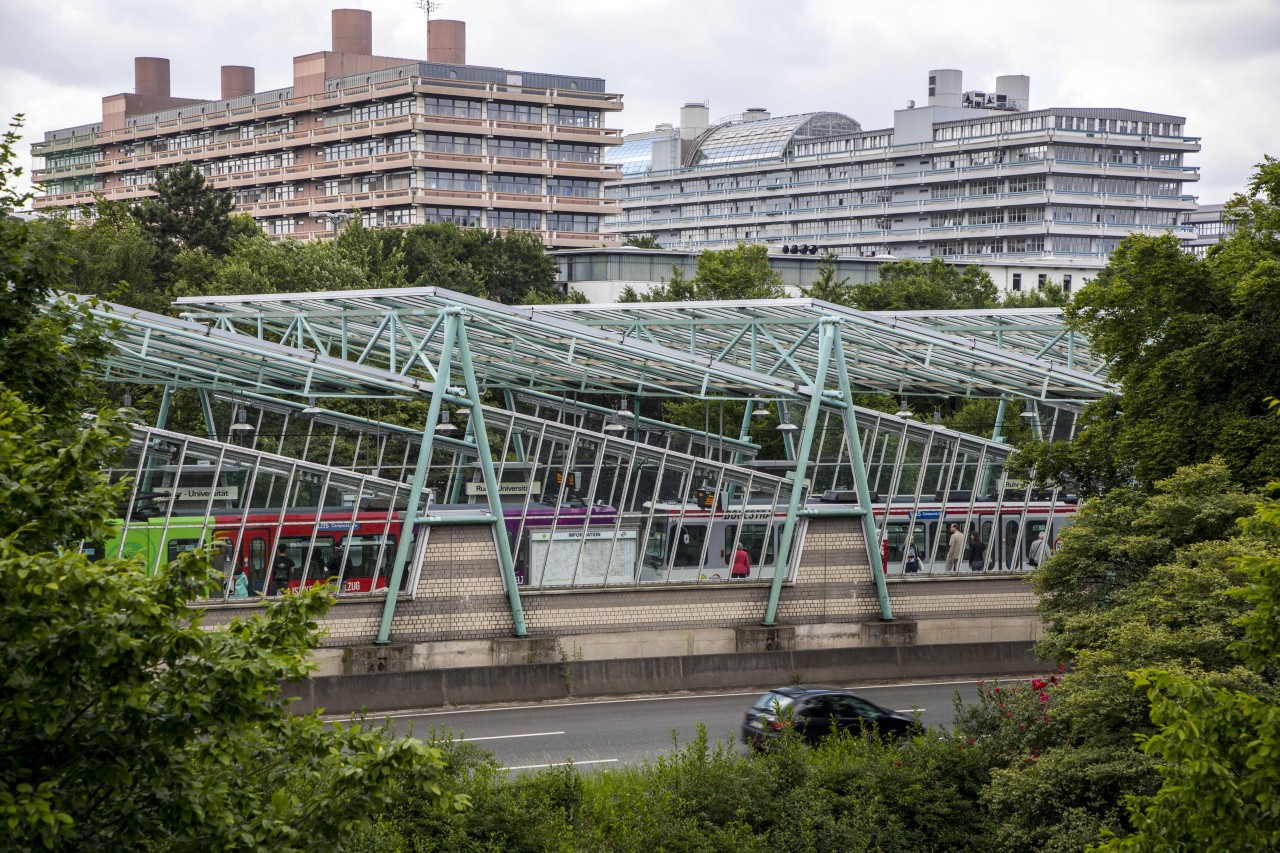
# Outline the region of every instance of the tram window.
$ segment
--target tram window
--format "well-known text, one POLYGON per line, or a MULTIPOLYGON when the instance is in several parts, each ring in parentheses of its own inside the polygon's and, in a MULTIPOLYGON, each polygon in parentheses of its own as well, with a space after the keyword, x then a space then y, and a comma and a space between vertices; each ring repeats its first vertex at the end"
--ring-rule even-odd
POLYGON ((910 525, 910 531, 908 523, 899 522, 886 524, 886 535, 888 552, 887 557, 888 562, 891 566, 904 563, 907 543, 911 541, 916 546, 917 555, 922 556, 928 553, 926 534, 927 526, 921 523, 910 525))
POLYGON ((904 550, 907 533, 907 523, 891 523, 886 525, 887 559, 890 565, 901 563, 903 559, 904 550))
POLYGON ((249 546, 248 559, 250 568, 254 575, 260 577, 264 573, 266 560, 266 540, 260 537, 256 537, 250 540, 249 546))
POLYGON ((734 545, 735 530, 741 530, 738 534, 738 543, 747 551, 751 566, 768 565, 775 563, 776 530, 773 536, 768 537, 769 527, 765 525, 744 525, 740 528, 726 527, 724 531, 725 536, 724 551, 727 563, 731 565, 734 545), (767 549, 765 547, 765 539, 768 538, 767 549), (764 553, 763 562, 760 556, 764 553))
POLYGON ((701 524, 696 526, 682 526, 672 534, 675 539, 673 550, 675 557, 673 565, 678 566, 695 566, 700 564, 706 538, 707 528, 701 524))
POLYGON ((395 535, 379 536, 352 536, 347 538, 347 552, 346 559, 349 573, 371 578, 376 572, 381 575, 386 575, 395 555, 396 539, 395 535))
POLYGON ((301 581, 305 575, 308 582, 326 579, 325 567, 334 549, 334 540, 332 536, 317 536, 313 548, 310 536, 303 537, 282 537, 279 542, 286 547, 286 553, 294 561, 294 567, 290 573, 290 581, 301 581))
POLYGON ((664 561, 664 552, 663 547, 666 536, 666 522, 656 520, 652 523, 646 543, 644 561, 647 565, 660 566, 664 561))
POLYGON ((201 540, 197 538, 183 538, 179 539, 169 539, 167 545, 167 561, 171 562, 177 559, 180 554, 192 551, 198 548, 201 544, 201 540))
POLYGON ((232 570, 235 548, 233 540, 224 538, 214 539, 212 544, 211 561, 214 568, 224 576, 229 576, 232 570))

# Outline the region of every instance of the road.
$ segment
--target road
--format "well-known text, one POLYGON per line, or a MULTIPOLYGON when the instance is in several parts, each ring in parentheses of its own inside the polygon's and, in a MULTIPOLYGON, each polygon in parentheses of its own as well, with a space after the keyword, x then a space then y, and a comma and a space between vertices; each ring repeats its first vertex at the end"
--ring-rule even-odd
MULTIPOLYGON (((398 732, 426 736, 433 726, 491 751, 504 766, 516 770, 534 769, 572 761, 577 767, 596 768, 633 764, 671 752, 673 728, 681 746, 693 737, 697 722, 705 723, 709 739, 737 740, 739 726, 746 709, 762 690, 705 694, 680 694, 444 710, 416 711, 371 716, 376 720, 391 719, 398 732)), ((884 708, 908 711, 919 707, 922 721, 929 725, 950 725, 953 715, 952 697, 957 690, 967 702, 977 698, 977 680, 849 685, 854 691, 884 708)))

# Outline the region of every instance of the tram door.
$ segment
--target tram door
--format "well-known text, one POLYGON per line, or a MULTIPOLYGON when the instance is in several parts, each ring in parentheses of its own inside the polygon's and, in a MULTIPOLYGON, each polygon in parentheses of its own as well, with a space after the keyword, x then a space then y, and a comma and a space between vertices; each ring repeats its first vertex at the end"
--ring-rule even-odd
POLYGON ((271 556, 270 547, 271 531, 266 528, 250 528, 245 530, 241 541, 239 566, 240 570, 248 574, 250 593, 263 593, 269 580, 271 556))

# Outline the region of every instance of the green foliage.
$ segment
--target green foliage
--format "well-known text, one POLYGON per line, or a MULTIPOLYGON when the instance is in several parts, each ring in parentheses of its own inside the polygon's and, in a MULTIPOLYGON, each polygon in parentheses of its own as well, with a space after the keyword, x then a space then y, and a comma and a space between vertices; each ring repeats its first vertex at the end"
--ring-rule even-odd
POLYGON ((1040 288, 1033 290, 1006 293, 1000 301, 999 308, 1030 308, 1063 307, 1070 303, 1071 297, 1059 283, 1050 281, 1040 288))
POLYGON ((860 310, 901 311, 935 309, 939 310, 995 307, 997 303, 997 289, 986 271, 976 266, 960 267, 946 263, 941 257, 934 257, 928 262, 908 259, 880 265, 878 281, 853 285, 850 304, 860 310))
MULTIPOLYGON (((0 207, 0 273, 10 282, 0 328, 0 484, 6 499, 0 503, 0 820, 12 849, 335 849, 401 790, 434 809, 458 809, 466 803, 443 789, 439 754, 415 741, 395 739, 359 724, 331 728, 316 715, 290 716, 280 684, 306 676, 318 641, 317 621, 333 600, 324 588, 288 597, 260 616, 206 631, 188 603, 224 582, 202 552, 188 554, 152 575, 130 560, 89 561, 77 548, 80 538, 101 538, 126 482, 111 487, 102 471, 124 442, 124 416, 106 411, 86 420, 79 413, 92 388, 84 368, 102 355, 104 330, 84 308, 50 302, 50 293, 64 285, 67 270, 56 228, 36 229, 10 219, 0 207)), ((21 198, 9 189, 13 135, 6 135, 0 155, 0 200, 6 206, 21 198)))
POLYGON ((645 249, 662 249, 661 245, 653 235, 629 235, 626 239, 624 245, 626 246, 645 249))
POLYGON ((158 274, 164 275, 180 250, 203 250, 217 256, 224 254, 230 239, 240 226, 230 217, 235 201, 230 193, 207 186, 203 175, 192 163, 184 161, 163 172, 157 171, 153 188, 157 195, 143 199, 130 211, 157 249, 155 268, 158 274))
POLYGON ((1094 495, 1115 484, 1133 481, 1144 487, 1182 466, 1220 456, 1239 481, 1258 487, 1280 472, 1280 419, 1267 417, 1264 399, 1280 386, 1280 241, 1274 226, 1280 219, 1280 164, 1269 158, 1257 168, 1247 196, 1237 196, 1228 207, 1238 230, 1203 260, 1183 251, 1177 237, 1132 235, 1121 242, 1104 271, 1076 294, 1066 313, 1069 325, 1087 336, 1094 351, 1110 363, 1110 377, 1122 388, 1122 402, 1106 399, 1086 408, 1083 433, 1068 446, 1040 447, 1033 454, 1039 471, 1072 478, 1094 495))
POLYGON ((762 245, 739 244, 736 248, 721 250, 708 250, 699 255, 694 277, 686 280, 679 267, 673 267, 671 279, 640 296, 631 288, 625 289, 620 301, 664 302, 671 301, 704 301, 750 299, 773 299, 785 297, 785 292, 780 275, 769 266, 767 248, 762 245))
POLYGON ((854 290, 848 277, 837 279, 837 255, 828 252, 820 258, 817 264, 818 277, 812 285, 800 287, 802 296, 839 305, 853 305, 854 290))
MULTIPOLYGON (((1174 562, 1181 555, 1193 571, 1200 563, 1193 548, 1232 538, 1236 519, 1250 512, 1258 497, 1235 486, 1225 466, 1217 461, 1177 471, 1174 476, 1156 483, 1151 496, 1135 488, 1117 489, 1082 506, 1074 525, 1066 534, 1062 547, 1032 575, 1032 585, 1040 598, 1038 610, 1050 629, 1037 648, 1041 656, 1069 662, 1080 649, 1096 645, 1114 626, 1105 611, 1129 602, 1116 598, 1134 585, 1149 579, 1156 567, 1174 562)), ((1134 606, 1146 605, 1153 590, 1143 586, 1135 592, 1134 606)), ((1166 573, 1152 583, 1178 583, 1166 573)))
POLYGON ((711 743, 701 726, 693 739, 664 757, 606 773, 582 773, 571 765, 508 777, 466 745, 440 744, 450 777, 447 785, 466 791, 474 807, 467 812, 441 817, 403 798, 350 848, 373 851, 655 851, 761 851, 982 850, 986 819, 976 802, 985 773, 978 755, 950 738, 931 736, 886 744, 875 738, 834 737, 814 750, 792 741, 764 754, 744 758, 724 740, 711 743))
POLYGON ((1280 693, 1276 681, 1277 653, 1280 645, 1280 509, 1280 501, 1267 500, 1243 526, 1247 534, 1269 543, 1271 550, 1234 559, 1247 574, 1249 583, 1238 591, 1253 607, 1236 620, 1245 636, 1230 647, 1240 661, 1264 679, 1252 690, 1229 689, 1165 668, 1145 668, 1134 673, 1134 685, 1144 688, 1158 733, 1139 736, 1143 752, 1161 759, 1162 786, 1154 795, 1130 797, 1134 834, 1112 839, 1098 849, 1117 851, 1199 850, 1274 850, 1280 847, 1280 693))

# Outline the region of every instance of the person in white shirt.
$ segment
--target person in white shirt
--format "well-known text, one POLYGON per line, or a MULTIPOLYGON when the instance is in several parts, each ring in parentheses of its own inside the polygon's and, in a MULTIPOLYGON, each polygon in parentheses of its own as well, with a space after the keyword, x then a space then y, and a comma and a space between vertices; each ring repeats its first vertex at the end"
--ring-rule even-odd
POLYGON ((1046 533, 1040 532, 1037 538, 1030 546, 1028 552, 1028 561, 1031 567, 1036 567, 1043 563, 1049 554, 1049 549, 1046 540, 1046 533))

